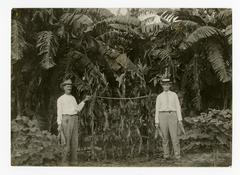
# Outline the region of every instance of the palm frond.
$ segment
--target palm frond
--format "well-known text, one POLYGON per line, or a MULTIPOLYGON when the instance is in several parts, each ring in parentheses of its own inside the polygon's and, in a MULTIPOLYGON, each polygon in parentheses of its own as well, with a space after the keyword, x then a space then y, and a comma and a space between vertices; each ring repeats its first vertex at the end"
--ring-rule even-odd
POLYGON ((166 49, 155 49, 157 50, 153 50, 148 54, 151 56, 155 58, 156 58, 160 59, 160 63, 161 62, 165 60, 169 60, 171 58, 170 51, 166 49))
POLYGON ((134 70, 136 69, 136 67, 132 61, 130 60, 126 54, 121 54, 114 60, 125 69, 134 70))
MULTIPOLYGON (((118 16, 117 17, 113 17, 105 19, 96 23, 90 27, 88 29, 86 32, 91 32, 96 34, 94 35, 100 35, 110 30, 109 29, 109 28, 113 28, 117 30, 133 31, 133 29, 139 26, 141 21, 134 17, 130 17, 118 16)), ((136 32, 136 31, 133 32, 137 33, 136 32)))
POLYGON ((177 19, 180 18, 172 13, 170 14, 165 14, 165 12, 161 14, 160 19, 161 21, 167 24, 171 24, 172 23, 180 21, 177 19))
POLYGON ((168 11, 164 11, 163 13, 153 13, 143 14, 139 16, 139 18, 142 24, 148 25, 151 24, 162 23, 169 24, 179 21, 178 18, 178 16, 176 16, 172 13, 169 14, 168 11))
POLYGON ((162 31, 167 27, 169 26, 163 23, 158 23, 156 24, 142 25, 141 30, 141 32, 146 34, 147 36, 151 36, 153 35, 155 36, 160 32, 162 31))
POLYGON ((158 33, 162 31, 168 27, 172 24, 179 22, 178 17, 171 13, 169 15, 166 10, 165 12, 161 13, 161 15, 153 14, 149 14, 143 15, 139 17, 141 21, 141 29, 142 33, 144 33, 149 36, 154 35, 152 36, 156 36, 158 33))
POLYGON ((52 9, 39 9, 35 11, 34 12, 32 17, 32 21, 39 21, 39 20, 43 23, 48 23, 52 25, 57 21, 57 19, 54 13, 54 9, 50 8, 52 9))
POLYGON ((198 24, 203 26, 207 24, 205 22, 204 20, 200 14, 199 13, 199 9, 179 9, 175 11, 174 14, 175 15, 179 17, 178 19, 181 20, 185 20, 192 21, 198 23, 198 24))
POLYGON ((99 42, 100 50, 101 55, 104 55, 104 59, 105 59, 109 66, 113 71, 117 71, 122 68, 127 69, 134 70, 135 68, 135 66, 133 62, 129 59, 127 55, 123 53, 123 54, 118 50, 114 48, 110 47, 111 46, 113 45, 109 44, 111 45, 106 45, 104 42, 98 41, 99 42))
POLYGON ((103 21, 102 21, 95 23, 87 28, 85 31, 85 33, 89 33, 94 36, 96 37, 104 33, 108 32, 111 27, 104 19, 103 21))
POLYGON ((42 57, 42 59, 41 64, 43 68, 48 69, 54 66, 55 66, 54 57, 56 56, 59 44, 57 38, 53 33, 52 31, 41 31, 43 32, 39 32, 37 36, 37 44, 36 46, 39 51, 38 55, 42 57))
POLYGON ((185 49, 189 48, 190 47, 195 44, 201 40, 213 37, 221 36, 222 38, 223 34, 219 29, 218 29, 214 27, 208 26, 203 26, 198 28, 186 38, 186 40, 181 43, 179 48, 184 50, 185 49))
POLYGON ((180 20, 174 23, 172 23, 171 27, 175 29, 176 30, 183 31, 187 31, 187 32, 191 31, 192 32, 198 28, 199 27, 201 26, 197 23, 193 21, 189 20, 180 20))
POLYGON ((139 19, 134 17, 126 16, 128 17, 124 16, 117 16, 115 17, 109 18, 105 20, 105 22, 110 23, 122 24, 131 26, 136 27, 140 26, 141 23, 139 19))
POLYGON ((102 41, 108 45, 114 46, 118 47, 117 46, 127 47, 131 42, 131 38, 127 32, 114 31, 110 31, 105 33, 101 35, 100 35, 97 37, 96 38, 97 40, 102 41))
POLYGON ((225 35, 227 38, 229 46, 230 45, 232 45, 232 25, 228 25, 225 30, 225 35))
POLYGON ((103 8, 81 8, 83 9, 78 9, 74 10, 75 13, 80 14, 84 14, 91 17, 94 21, 104 20, 105 19, 109 18, 114 17, 114 15, 110 10, 103 8))
POLYGON ((109 24, 109 26, 116 30, 125 32, 130 34, 134 36, 141 37, 142 37, 140 32, 138 32, 137 28, 133 28, 127 25, 119 24, 109 24))
POLYGON ((62 23, 67 25, 71 26, 75 23, 79 23, 89 25, 93 23, 93 22, 87 15, 72 13, 65 13, 61 16, 60 20, 62 23))
POLYGON ((82 33, 88 29, 88 27, 92 25, 93 23, 92 19, 89 16, 82 14, 74 12, 72 13, 69 12, 62 15, 60 19, 60 23, 64 24, 67 28, 64 30, 68 29, 69 31, 72 35, 74 37, 81 35, 82 33))
POLYGON ((11 57, 13 61, 17 61, 23 58, 23 52, 25 48, 26 50, 27 45, 27 41, 26 43, 24 36, 25 32, 22 25, 19 21, 13 19, 12 22, 11 40, 11 57))
POLYGON ((231 79, 231 77, 227 70, 226 65, 224 59, 223 53, 223 49, 221 45, 215 41, 213 40, 211 40, 207 42, 206 41, 207 58, 208 60, 211 64, 213 69, 216 73, 220 81, 224 83, 230 81, 231 79))
POLYGON ((216 19, 226 26, 231 25, 232 23, 232 10, 230 9, 225 9, 227 10, 223 10, 218 13, 216 17, 216 19))
POLYGON ((91 26, 89 26, 85 32, 89 32, 90 33, 94 36, 97 37, 104 34, 105 33, 115 31, 123 32, 128 33, 128 34, 133 36, 134 37, 138 37, 142 38, 142 35, 140 31, 139 33, 138 27, 135 26, 130 23, 125 23, 120 21, 108 20, 103 20, 91 26))

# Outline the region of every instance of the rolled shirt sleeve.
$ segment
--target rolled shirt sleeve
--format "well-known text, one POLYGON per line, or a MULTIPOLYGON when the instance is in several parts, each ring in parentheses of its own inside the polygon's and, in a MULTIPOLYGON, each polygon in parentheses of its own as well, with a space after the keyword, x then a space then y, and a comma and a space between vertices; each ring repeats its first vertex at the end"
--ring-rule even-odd
POLYGON ((159 104, 160 106, 159 101, 159 96, 157 96, 156 101, 155 114, 155 124, 158 124, 159 122, 159 116, 158 118, 159 114, 159 109, 158 111, 159 107, 159 104))
POLYGON ((175 94, 175 98, 176 108, 177 117, 179 121, 183 121, 182 120, 181 108, 180 104, 177 94, 175 94))
POLYGON ((62 106, 61 101, 59 98, 57 101, 57 121, 58 125, 61 125, 62 119, 62 106))
POLYGON ((83 101, 77 105, 77 109, 79 113, 83 108, 85 106, 85 102, 83 101))
POLYGON ((75 98, 72 99, 74 99, 75 109, 77 112, 80 112, 83 108, 85 104, 85 102, 83 101, 78 104, 77 103, 75 98))

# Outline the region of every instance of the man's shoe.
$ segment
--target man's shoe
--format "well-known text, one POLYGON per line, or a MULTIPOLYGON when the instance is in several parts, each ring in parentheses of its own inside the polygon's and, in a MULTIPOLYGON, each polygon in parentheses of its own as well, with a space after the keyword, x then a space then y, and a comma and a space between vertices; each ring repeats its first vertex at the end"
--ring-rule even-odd
POLYGON ((180 161, 181 159, 181 157, 179 156, 177 157, 175 157, 174 160, 176 161, 180 161))
POLYGON ((78 166, 78 162, 70 162, 70 166, 78 166))
POLYGON ((163 157, 163 160, 167 160, 166 161, 170 160, 170 157, 163 157))

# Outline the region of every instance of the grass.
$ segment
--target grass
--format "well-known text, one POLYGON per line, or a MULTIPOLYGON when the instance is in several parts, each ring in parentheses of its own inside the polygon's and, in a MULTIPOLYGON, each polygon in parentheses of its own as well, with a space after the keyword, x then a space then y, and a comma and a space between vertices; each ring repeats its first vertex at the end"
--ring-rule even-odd
POLYGON ((161 158, 150 159, 142 158, 135 158, 131 160, 127 161, 81 161, 78 166, 84 166, 105 167, 213 167, 214 165, 218 167, 227 167, 231 166, 231 154, 229 153, 220 153, 217 161, 214 161, 213 156, 212 154, 208 153, 198 153, 194 154, 187 154, 182 156, 181 160, 177 161, 172 160, 166 161, 165 161, 161 158))

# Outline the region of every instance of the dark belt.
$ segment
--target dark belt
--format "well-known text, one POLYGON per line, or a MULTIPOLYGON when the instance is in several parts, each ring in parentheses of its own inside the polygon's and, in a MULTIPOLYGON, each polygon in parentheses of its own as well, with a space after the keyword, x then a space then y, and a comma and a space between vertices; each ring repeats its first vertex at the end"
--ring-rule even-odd
POLYGON ((63 117, 72 117, 77 116, 77 114, 69 115, 71 114, 62 114, 63 117))
POLYGON ((177 111, 160 111, 158 112, 167 113, 173 113, 177 111))

